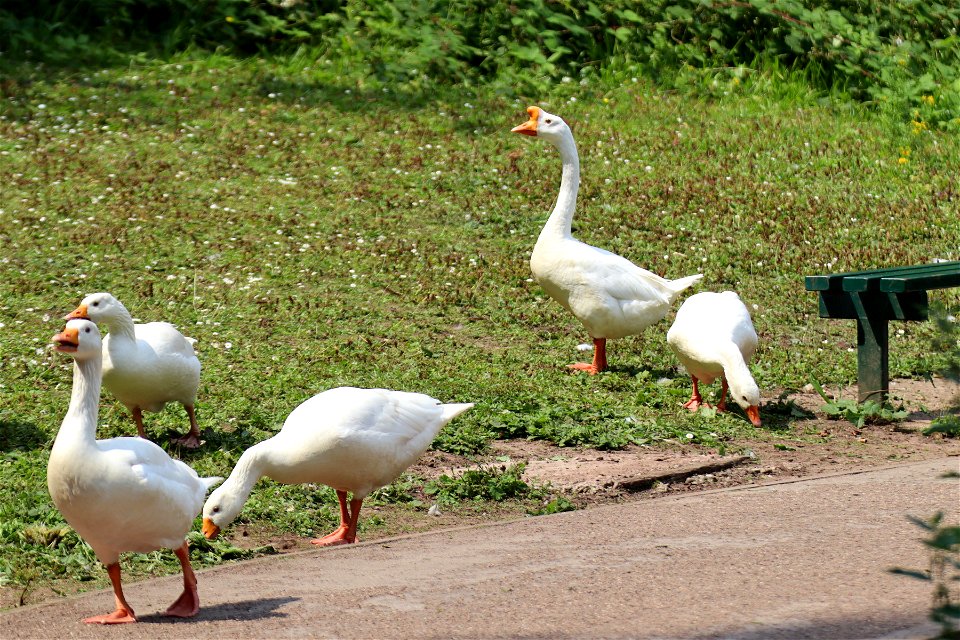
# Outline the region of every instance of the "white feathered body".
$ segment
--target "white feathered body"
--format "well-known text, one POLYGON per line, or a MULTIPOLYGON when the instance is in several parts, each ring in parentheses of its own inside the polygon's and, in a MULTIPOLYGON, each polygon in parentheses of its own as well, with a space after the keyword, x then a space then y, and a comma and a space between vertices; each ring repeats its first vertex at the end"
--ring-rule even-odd
POLYGON ((573 238, 550 234, 549 230, 540 236, 531 256, 530 265, 534 277, 547 293, 582 322, 593 338, 619 338, 639 333, 664 318, 681 292, 701 278, 699 274, 675 280, 668 280, 637 266, 625 258, 609 251, 586 244, 573 238))
POLYGON ((118 400, 130 409, 137 406, 146 411, 161 411, 167 402, 176 401, 190 406, 195 403, 200 378, 201 366, 190 341, 186 338, 171 324, 164 322, 153 322, 134 325, 134 337, 114 330, 104 338, 103 384, 118 400))
POLYGON ((724 375, 726 369, 744 367, 753 357, 758 347, 758 338, 748 310, 736 293, 732 291, 719 292, 701 292, 687 298, 678 310, 674 322, 667 335, 667 340, 681 362, 690 374, 707 384, 724 375))
POLYGON ((244 484, 242 476, 249 473, 249 465, 254 463, 260 473, 282 483, 322 483, 339 490, 351 492, 355 498, 363 498, 374 490, 392 482, 427 449, 442 427, 454 417, 471 407, 470 403, 444 404, 425 394, 378 389, 340 387, 323 392, 305 401, 290 413, 277 435, 252 447, 244 453, 231 476, 215 493, 227 492, 236 485, 244 484))
POLYGON ((48 488, 55 504, 66 520, 91 547, 104 565, 116 562, 122 552, 149 552, 162 548, 176 548, 181 545, 202 507, 207 489, 215 480, 200 479, 195 471, 181 461, 172 459, 154 443, 140 438, 123 437, 97 441, 93 445, 67 446, 59 440, 52 451, 48 471, 48 488))

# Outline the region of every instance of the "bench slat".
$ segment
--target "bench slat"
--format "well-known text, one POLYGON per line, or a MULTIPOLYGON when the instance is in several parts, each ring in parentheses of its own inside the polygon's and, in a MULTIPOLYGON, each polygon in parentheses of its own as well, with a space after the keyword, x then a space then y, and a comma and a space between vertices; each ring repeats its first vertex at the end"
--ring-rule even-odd
POLYGON ((886 277, 881 280, 880 285, 880 291, 897 293, 911 291, 935 289, 956 287, 960 286, 960 271, 955 271, 950 273, 942 273, 930 275, 919 279, 903 277, 886 277))
POLYGON ((929 272, 938 273, 943 271, 960 273, 960 261, 951 261, 926 264, 908 267, 891 267, 868 270, 809 276, 805 276, 805 289, 811 291, 861 291, 871 289, 880 290, 878 285, 871 286, 860 282, 892 276, 904 278, 910 276, 921 277, 929 272), (856 288, 848 289, 846 283, 849 279, 851 283, 849 286, 856 288), (857 284, 853 284, 852 278, 856 278, 857 284))
MULTIPOLYGON (((960 262, 945 262, 917 266, 896 268, 880 273, 868 275, 851 275, 844 278, 842 282, 842 290, 847 292, 864 291, 881 291, 883 282, 889 279, 895 279, 905 282, 909 281, 913 283, 911 288, 905 290, 915 290, 935 288, 941 288, 934 285, 941 276, 960 276, 960 262), (931 283, 931 286, 922 286, 927 282, 931 283)), ((952 286, 948 284, 943 286, 952 286)))

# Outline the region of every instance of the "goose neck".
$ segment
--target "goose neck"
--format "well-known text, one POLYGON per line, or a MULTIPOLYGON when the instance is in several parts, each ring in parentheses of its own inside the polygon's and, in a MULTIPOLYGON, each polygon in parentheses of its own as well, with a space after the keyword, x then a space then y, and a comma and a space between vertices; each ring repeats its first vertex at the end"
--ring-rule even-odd
POLYGON ((74 361, 74 371, 71 398, 68 410, 57 436, 55 443, 67 440, 93 443, 96 438, 96 429, 98 421, 99 399, 101 387, 101 377, 102 359, 99 354, 88 359, 74 361))
POLYGON ((264 474, 264 467, 265 461, 263 456, 264 450, 260 443, 249 448, 242 454, 230 476, 223 486, 231 488, 230 489, 240 500, 241 507, 251 493, 255 484, 264 474))
POLYGON ((112 337, 111 340, 114 341, 121 339, 136 341, 135 325, 131 316, 124 309, 124 313, 118 314, 104 321, 112 337))
POLYGON ((580 168, 577 148, 572 136, 569 133, 554 143, 560 154, 562 163, 562 173, 559 194, 554 208, 540 236, 546 235, 567 237, 571 235, 572 220, 575 209, 580 177, 580 168))

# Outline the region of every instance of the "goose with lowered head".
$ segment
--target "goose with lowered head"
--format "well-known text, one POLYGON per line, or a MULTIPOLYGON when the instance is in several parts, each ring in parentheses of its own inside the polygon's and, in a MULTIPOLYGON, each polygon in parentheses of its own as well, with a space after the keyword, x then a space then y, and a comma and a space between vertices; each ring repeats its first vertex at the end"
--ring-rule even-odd
POLYGON ((578 192, 580 167, 576 145, 571 130, 562 119, 535 106, 526 109, 530 117, 528 121, 512 129, 513 132, 545 139, 559 150, 562 163, 560 191, 554 208, 540 234, 532 252, 530 264, 533 275, 547 293, 584 324, 594 343, 593 362, 571 364, 571 368, 595 374, 607 368, 606 340, 637 334, 665 317, 681 292, 701 278, 701 273, 672 281, 637 266, 617 254, 584 243, 572 237, 572 221, 578 192))
POLYGON ((472 403, 443 403, 425 394, 378 389, 339 387, 318 394, 302 403, 289 414, 278 434, 251 447, 243 453, 229 478, 209 496, 203 510, 203 534, 211 539, 237 517, 257 481, 264 475, 284 484, 319 483, 332 487, 338 496, 340 511, 340 525, 333 533, 310 541, 319 546, 354 543, 362 500, 371 492, 392 482, 426 450, 443 426, 455 417, 472 407, 472 403))
POLYGON ((734 401, 742 407, 750 421, 756 426, 761 426, 759 411, 760 391, 747 365, 758 348, 758 338, 748 310, 736 293, 731 290, 720 293, 702 292, 689 297, 681 306, 667 335, 667 341, 691 377, 693 389, 691 399, 683 405, 691 411, 696 411, 705 404, 699 390, 698 382, 710 384, 719 376, 722 381, 720 400, 716 408, 722 412, 726 409, 725 401, 728 388, 734 401))
POLYGON ((88 623, 115 624, 136 622, 136 618, 122 591, 119 557, 122 552, 150 552, 162 548, 173 548, 182 566, 184 586, 182 594, 165 612, 168 616, 191 617, 199 611, 197 581, 189 561, 189 550, 185 538, 202 506, 207 490, 221 478, 202 478, 183 462, 173 459, 160 447, 146 439, 127 437, 96 440, 103 353, 100 335, 96 325, 89 320, 70 320, 63 331, 53 337, 54 350, 74 357, 73 387, 69 408, 52 447, 47 472, 48 488, 54 503, 77 534, 90 545, 100 561, 105 565, 113 587, 116 607, 112 613, 84 619, 88 623))
POLYGON ((103 385, 131 412, 140 437, 147 438, 141 415, 143 411, 160 412, 167 402, 175 401, 183 404, 190 421, 190 431, 173 442, 194 450, 200 446, 200 433, 195 414, 195 404, 200 378, 201 366, 191 342, 172 325, 165 322, 135 323, 125 306, 109 293, 102 292, 86 296, 75 310, 67 315, 66 319, 88 319, 107 328, 108 334, 103 341, 103 385))

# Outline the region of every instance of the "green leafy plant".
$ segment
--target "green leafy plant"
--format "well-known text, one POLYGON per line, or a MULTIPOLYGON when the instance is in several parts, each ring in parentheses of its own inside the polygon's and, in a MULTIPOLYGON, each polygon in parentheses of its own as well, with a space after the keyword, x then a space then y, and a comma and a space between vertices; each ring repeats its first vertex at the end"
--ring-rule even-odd
POLYGON ((827 396, 822 387, 816 380, 811 379, 812 384, 825 403, 820 409, 829 417, 835 419, 843 419, 856 424, 859 429, 868 423, 886 423, 904 420, 910 413, 902 407, 895 408, 888 403, 882 404, 872 400, 860 404, 855 400, 847 398, 832 399, 827 396))
POLYGON ((423 492, 434 497, 441 503, 454 503, 464 500, 491 500, 498 501, 510 499, 533 497, 540 493, 521 479, 526 466, 523 462, 509 466, 503 465, 496 467, 484 467, 477 469, 470 469, 454 476, 443 475, 427 484, 423 492))
POLYGON ((930 535, 922 541, 930 550, 930 564, 928 569, 922 570, 895 568, 888 570, 892 573, 909 577, 930 583, 933 588, 933 600, 930 617, 935 622, 941 625, 941 633, 936 637, 944 640, 955 639, 959 636, 960 620, 960 526, 944 523, 944 513, 939 512, 927 520, 912 517, 908 519, 930 535))
POLYGON ((567 498, 561 495, 548 500, 542 506, 532 509, 528 509, 527 513, 534 516, 545 515, 576 510, 577 506, 567 498))

